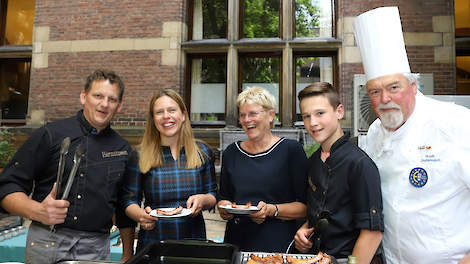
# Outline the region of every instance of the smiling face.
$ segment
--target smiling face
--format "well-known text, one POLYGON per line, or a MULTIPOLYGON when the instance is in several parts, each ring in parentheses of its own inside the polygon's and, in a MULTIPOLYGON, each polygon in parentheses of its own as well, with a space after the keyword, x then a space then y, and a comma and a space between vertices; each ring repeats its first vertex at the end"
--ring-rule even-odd
POLYGON ((274 119, 274 110, 268 110, 257 104, 251 104, 245 103, 240 106, 239 111, 239 120, 241 125, 243 129, 247 135, 249 140, 261 140, 267 133, 268 135, 271 128, 271 123, 274 119))
POLYGON ((329 150, 331 146, 336 140, 342 136, 342 132, 340 122, 344 115, 344 107, 341 103, 335 108, 330 103, 326 96, 322 95, 318 95, 316 96, 310 96, 305 98, 300 101, 300 108, 305 128, 313 139, 317 142, 321 144, 323 149, 329 150))
POLYGON ((100 131, 108 126, 111 120, 118 111, 119 113, 122 107, 122 102, 119 101, 120 90, 118 84, 112 84, 107 80, 101 80, 93 82, 89 91, 88 92, 82 91, 80 95, 80 101, 83 106, 83 112, 86 119, 93 127, 100 131))
POLYGON ((397 129, 403 125, 413 112, 415 104, 415 96, 417 92, 416 82, 411 84, 403 74, 393 74, 376 78, 368 81, 366 85, 369 96, 371 101, 371 105, 374 111, 381 121, 383 126, 387 129, 393 131, 397 129))
POLYGON ((177 140, 185 120, 185 116, 176 101, 165 95, 158 98, 155 102, 153 108, 153 119, 156 129, 159 131, 163 146, 164 145, 168 145, 171 140, 177 140))

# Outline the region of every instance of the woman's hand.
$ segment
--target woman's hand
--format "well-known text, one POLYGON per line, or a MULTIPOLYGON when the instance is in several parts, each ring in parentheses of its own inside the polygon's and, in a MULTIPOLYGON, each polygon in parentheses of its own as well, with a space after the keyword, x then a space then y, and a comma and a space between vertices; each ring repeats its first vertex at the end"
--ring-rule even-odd
POLYGON ((150 215, 149 213, 153 210, 151 208, 147 206, 144 210, 141 210, 141 214, 139 215, 138 222, 139 222, 141 227, 145 230, 150 230, 154 229, 156 221, 159 218, 150 215))
POLYGON ((188 198, 187 201, 186 207, 192 211, 191 216, 196 216, 201 213, 202 209, 203 211, 204 201, 204 194, 196 194, 198 195, 193 195, 188 198))
POLYGON ((220 214, 221 218, 225 220, 229 220, 233 218, 233 214, 228 213, 225 209, 221 208, 220 207, 220 206, 231 205, 232 203, 230 201, 226 200, 220 200, 217 205, 219 214, 220 214))
POLYGON ((275 210, 274 205, 265 203, 266 202, 260 201, 257 206, 260 210, 249 215, 252 221, 258 224, 262 224, 268 217, 273 217, 274 215, 275 210))

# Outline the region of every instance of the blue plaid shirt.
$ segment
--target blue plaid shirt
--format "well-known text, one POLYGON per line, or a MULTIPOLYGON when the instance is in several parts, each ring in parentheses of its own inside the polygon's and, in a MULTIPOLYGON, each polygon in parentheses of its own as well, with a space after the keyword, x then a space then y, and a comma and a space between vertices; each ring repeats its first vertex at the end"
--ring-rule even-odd
MULTIPOLYGON (((195 194, 211 194, 216 196, 217 186, 215 177, 214 156, 209 147, 203 143, 197 142, 197 145, 204 154, 205 160, 201 167, 193 169, 186 169, 186 157, 184 147, 180 153, 180 159, 179 163, 173 159, 170 148, 165 146, 162 147, 162 165, 156 168, 152 168, 145 174, 141 173, 138 164, 138 156, 136 152, 132 154, 126 169, 123 191, 124 208, 132 204, 140 205, 143 197, 145 198, 145 206, 150 206, 152 209, 181 206, 186 207, 187 198, 195 194)), ((206 239, 205 225, 202 213, 195 217, 171 218, 169 219, 161 218, 157 221, 154 230, 141 230, 139 231, 137 252, 151 242, 157 242, 163 240, 174 239, 179 240, 187 238, 191 238, 206 239)))

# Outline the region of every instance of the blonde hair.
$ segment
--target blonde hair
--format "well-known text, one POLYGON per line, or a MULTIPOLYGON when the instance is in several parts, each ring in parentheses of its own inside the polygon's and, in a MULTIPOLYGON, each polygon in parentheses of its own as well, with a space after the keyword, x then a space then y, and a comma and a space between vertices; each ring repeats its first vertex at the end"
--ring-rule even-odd
MULTIPOLYGON (((249 87, 238 95, 237 100, 237 105, 239 109, 243 104, 256 104, 262 106, 266 110, 274 110, 276 106, 276 100, 274 96, 270 92, 264 88, 256 86, 249 87)), ((274 126, 274 120, 269 124, 272 129, 274 126)))
POLYGON ((257 86, 253 86, 248 88, 239 94, 237 100, 237 105, 240 109, 240 106, 246 103, 249 104, 257 104, 268 110, 274 110, 276 106, 276 100, 274 96, 267 90, 261 87, 257 86))
MULTIPOLYGON (((172 89, 164 89, 156 92, 152 98, 149 105, 145 131, 141 142, 139 146, 139 166, 142 173, 148 172, 152 167, 156 167, 162 164, 162 153, 160 132, 156 128, 153 116, 154 107, 156 100, 163 96, 168 96, 177 103, 180 109, 185 116, 185 120, 179 133, 178 144, 178 149, 180 149, 183 145, 186 156, 186 168, 190 169, 194 168, 201 167, 204 160, 204 156, 203 153, 197 145, 193 134, 187 109, 180 95, 172 89)), ((176 157, 179 166, 179 151, 178 153, 178 157, 176 157)))

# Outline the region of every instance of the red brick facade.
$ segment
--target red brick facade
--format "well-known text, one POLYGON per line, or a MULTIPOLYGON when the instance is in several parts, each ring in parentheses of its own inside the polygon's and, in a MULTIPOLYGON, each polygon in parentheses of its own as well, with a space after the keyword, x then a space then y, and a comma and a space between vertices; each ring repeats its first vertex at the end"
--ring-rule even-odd
MULTIPOLYGON (((162 65, 162 50, 118 50, 120 51, 58 52, 48 54, 48 66, 43 68, 32 68, 29 107, 29 113, 35 110, 44 110, 46 122, 72 115, 80 108, 79 94, 83 87, 85 77, 95 69, 100 68, 112 69, 121 75, 126 85, 123 113, 118 114, 114 121, 114 125, 133 126, 143 126, 149 99, 156 89, 165 88, 172 88, 184 93, 184 67, 162 65)), ((58 1, 36 0, 35 27, 49 27, 49 41, 68 41, 102 39, 119 39, 158 38, 162 37, 164 22, 187 22, 187 1, 179 0, 148 0, 142 1, 126 0, 114 1, 110 0, 94 1, 58 1)), ((433 32, 433 16, 453 16, 453 1, 447 0, 391 1, 365 0, 336 0, 337 18, 352 17, 376 7, 399 5, 404 32, 433 32)), ((455 94, 455 63, 434 63, 434 47, 426 46, 406 46, 412 72, 434 73, 435 94, 455 94)), ((338 79, 343 101, 347 109, 352 110, 352 80, 354 74, 363 73, 361 63, 341 63, 338 68, 338 79)))

